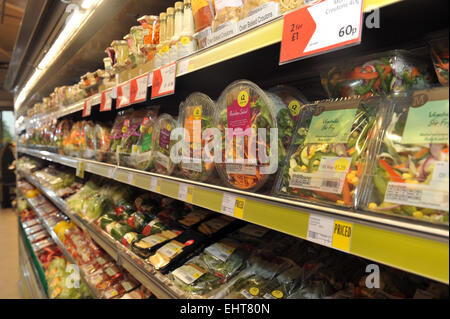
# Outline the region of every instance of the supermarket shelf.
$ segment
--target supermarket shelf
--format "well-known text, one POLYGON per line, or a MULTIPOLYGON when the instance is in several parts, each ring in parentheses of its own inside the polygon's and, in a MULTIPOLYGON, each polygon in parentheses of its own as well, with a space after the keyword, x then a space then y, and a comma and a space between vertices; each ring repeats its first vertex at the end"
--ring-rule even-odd
POLYGON ((186 201, 198 206, 222 213, 222 203, 224 196, 233 196, 245 200, 244 210, 234 213, 234 217, 307 240, 307 234, 310 214, 329 217, 352 224, 351 244, 348 253, 372 260, 448 284, 449 280, 449 234, 448 227, 440 225, 429 225, 414 221, 408 222, 396 217, 373 214, 366 214, 356 211, 293 201, 288 199, 246 192, 209 184, 201 183, 170 176, 166 176, 103 163, 57 155, 41 155, 40 151, 19 148, 18 152, 53 161, 61 164, 70 163, 75 167, 74 162, 85 162, 85 171, 110 178, 120 182, 164 195, 170 197, 186 201), (180 190, 180 185, 187 186, 192 198, 179 198, 180 190))
POLYGON ((79 227, 88 233, 94 241, 104 249, 118 264, 122 266, 128 271, 142 284, 152 291, 152 293, 161 299, 171 299, 178 298, 179 293, 175 292, 176 287, 171 287, 170 283, 165 276, 161 275, 143 262, 142 259, 124 247, 113 238, 99 229, 89 223, 80 216, 69 209, 64 200, 59 197, 52 191, 44 187, 34 178, 28 174, 20 172, 20 175, 33 185, 40 190, 42 194, 50 200, 57 208, 63 212, 79 227))
MULTIPOLYGON (((278 17, 259 26, 244 32, 238 34, 229 39, 200 50, 184 58, 177 61, 177 71, 176 76, 179 77, 237 57, 277 43, 281 42, 283 29, 283 15, 278 17)), ((83 110, 85 100, 80 101, 49 114, 39 115, 30 119, 29 123, 36 123, 66 116, 83 110)), ((152 71, 153 67, 152 62, 139 66, 134 69, 121 72, 117 77, 116 86, 117 87, 134 78, 152 71)), ((364 12, 369 12, 376 8, 380 8, 400 1, 402 0, 364 0, 364 12)), ((92 106, 100 104, 101 96, 101 92, 91 97, 93 100, 92 106)), ((20 127, 19 131, 25 129, 25 124, 20 127)))
MULTIPOLYGON (((77 264, 70 253, 69 253, 64 245, 54 231, 52 227, 51 227, 43 216, 42 212, 40 211, 39 207, 35 207, 31 201, 27 198, 27 201, 29 204, 31 206, 38 216, 42 223, 42 224, 53 240, 58 246, 61 250, 65 258, 68 262, 72 264, 77 265, 77 264)), ((80 272, 80 276, 90 290, 93 296, 98 299, 100 297, 99 296, 96 289, 90 285, 88 281, 86 280, 85 279, 82 272, 80 272)))
POLYGON ((25 240, 23 237, 23 233, 19 230, 19 262, 21 278, 21 292, 23 297, 27 299, 47 299, 47 295, 39 276, 37 271, 32 262, 32 258, 31 253, 27 247, 26 248, 25 240))

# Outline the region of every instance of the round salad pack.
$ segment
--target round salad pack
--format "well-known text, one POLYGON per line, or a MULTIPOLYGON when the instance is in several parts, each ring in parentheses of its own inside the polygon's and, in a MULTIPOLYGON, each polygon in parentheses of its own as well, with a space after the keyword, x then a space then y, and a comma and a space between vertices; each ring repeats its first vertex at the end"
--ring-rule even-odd
POLYGON ((305 201, 319 201, 325 203, 352 207, 357 204, 359 187, 367 159, 367 152, 371 141, 376 135, 377 127, 377 116, 381 115, 380 98, 373 97, 365 100, 359 99, 350 99, 338 101, 321 101, 316 104, 306 106, 300 121, 284 167, 280 172, 275 192, 281 195, 305 201))
POLYGON ((421 89, 429 87, 430 78, 427 67, 427 63, 404 51, 398 50, 394 50, 354 59, 342 63, 337 66, 333 67, 327 72, 322 75, 322 83, 330 98, 334 98, 354 96, 358 95, 366 97, 376 95, 385 95, 395 92, 400 92, 411 89, 421 89))
POLYGON ((180 105, 179 116, 179 126, 185 129, 189 136, 185 136, 186 149, 190 153, 182 155, 182 161, 180 165, 182 175, 186 178, 198 181, 207 181, 214 172, 214 161, 208 162, 203 161, 203 149, 205 142, 202 137, 204 131, 214 126, 213 119, 214 121, 215 103, 206 94, 195 92, 188 96, 184 103, 180 105))
POLYGON ((170 139, 172 130, 177 127, 177 122, 171 115, 167 114, 161 114, 156 121, 153 131, 153 135, 152 148, 153 150, 151 159, 152 161, 152 171, 161 174, 167 175, 171 175, 175 167, 175 166, 170 157, 171 147, 176 143, 170 139))
POLYGON ((59 154, 63 155, 64 154, 64 150, 69 142, 70 132, 70 128, 72 124, 71 121, 67 120, 68 119, 63 119, 58 125, 56 133, 56 144, 59 150, 59 154))
POLYGON ((108 162, 112 164, 118 164, 117 161, 116 155, 117 147, 120 145, 122 134, 123 123, 126 118, 125 114, 121 111, 116 117, 113 126, 111 130, 110 139, 110 144, 108 158, 108 162))
POLYGON ((103 162, 106 160, 109 151, 110 143, 110 128, 104 125, 100 124, 96 124, 94 130, 93 148, 94 148, 95 159, 98 161, 103 162))
POLYGON ((217 102, 215 118, 215 124, 222 134, 222 163, 214 163, 220 176, 227 186, 243 190, 256 191, 262 187, 276 170, 278 166, 275 152, 271 157, 270 140, 270 128, 277 128, 277 122, 274 104, 265 92, 252 82, 244 80, 232 82, 223 92, 217 102), (244 136, 245 131, 251 133, 244 136), (259 135, 259 131, 266 132, 259 135))
POLYGON ((449 133, 448 129, 449 95, 448 88, 436 88, 436 89, 420 91, 408 96, 393 98, 394 107, 386 123, 386 130, 376 146, 371 151, 376 157, 368 173, 370 178, 367 184, 364 203, 366 209, 373 211, 386 213, 433 222, 448 224, 449 204, 449 133))

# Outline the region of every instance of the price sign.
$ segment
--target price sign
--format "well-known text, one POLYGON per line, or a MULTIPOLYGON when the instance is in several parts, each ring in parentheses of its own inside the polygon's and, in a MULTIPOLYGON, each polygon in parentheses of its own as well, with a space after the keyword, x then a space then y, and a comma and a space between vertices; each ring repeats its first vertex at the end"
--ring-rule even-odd
POLYGON ((109 111, 112 109, 112 95, 113 91, 112 89, 108 89, 110 90, 103 91, 101 97, 100 108, 100 112, 109 111))
POLYGON ((361 41, 363 10, 363 0, 349 0, 329 1, 323 0, 318 3, 301 8, 285 15, 280 55, 280 64, 291 62, 308 56, 320 54, 333 50, 359 44, 361 41))
POLYGON ((85 162, 83 161, 78 161, 77 163, 76 172, 76 176, 80 178, 84 178, 84 176, 85 162))
POLYGON ((134 185, 134 174, 130 172, 128 174, 127 180, 128 178, 128 184, 133 185, 134 185))
POLYGON ((152 192, 156 192, 159 193, 160 191, 160 186, 159 179, 155 177, 151 177, 150 189, 152 192))
POLYGON ((136 78, 130 81, 130 103, 138 103, 146 101, 147 97, 148 81, 148 74, 144 75, 136 78))
POLYGON ((176 64, 176 62, 173 63, 158 69, 153 72, 152 93, 151 97, 152 99, 171 94, 173 94, 175 90, 176 65, 176 64))
POLYGON ((178 71, 177 72, 178 75, 183 75, 189 72, 189 66, 190 60, 188 59, 183 59, 179 61, 177 67, 178 71))
POLYGON ((244 214, 245 203, 245 199, 241 198, 237 198, 236 196, 225 193, 223 196, 221 211, 224 214, 235 217, 239 218, 243 218, 244 214))
POLYGON ((82 117, 89 117, 91 115, 91 111, 93 103, 92 98, 87 98, 84 103, 84 107, 82 117))
POLYGON ((333 236, 332 245, 334 248, 349 252, 350 250, 351 243, 352 229, 353 224, 351 223, 346 222, 342 221, 336 220, 334 221, 333 236))
POLYGON ((236 198, 235 202, 234 215, 234 216, 238 218, 242 218, 244 217, 245 199, 241 198, 236 198))
POLYGON ((188 186, 187 193, 186 202, 191 203, 193 203, 193 201, 194 187, 192 186, 188 186))
POLYGON ((126 82, 128 83, 122 85, 117 88, 117 109, 122 108, 129 105, 130 103, 130 82, 126 82))
POLYGON ((179 191, 178 198, 181 202, 182 201, 186 202, 187 200, 188 189, 188 185, 184 184, 179 184, 179 191))
POLYGON ((350 251, 353 224, 343 221, 332 219, 334 218, 314 214, 310 214, 308 228, 307 239, 316 243, 330 247, 348 252, 350 251))

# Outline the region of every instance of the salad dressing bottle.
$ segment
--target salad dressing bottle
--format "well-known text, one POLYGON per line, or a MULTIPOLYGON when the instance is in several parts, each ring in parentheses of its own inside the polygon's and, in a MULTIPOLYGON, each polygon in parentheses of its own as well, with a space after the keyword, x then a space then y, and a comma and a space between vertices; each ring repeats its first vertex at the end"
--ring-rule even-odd
POLYGON ((154 68, 158 68, 162 66, 163 66, 162 61, 162 55, 163 43, 165 42, 166 36, 166 17, 167 19, 166 13, 162 12, 164 13, 160 13, 159 17, 160 21, 160 29, 159 42, 157 46, 156 47, 156 53, 154 61, 154 68))
POLYGON ((169 57, 170 55, 170 63, 171 63, 177 60, 178 56, 178 43, 180 39, 181 34, 183 30, 183 2, 177 1, 179 2, 175 2, 175 10, 174 29, 174 33, 171 39, 170 46, 169 57))
POLYGON ((181 34, 180 40, 178 44, 178 59, 180 59, 191 54, 196 51, 196 45, 194 40, 193 42, 193 34, 195 33, 194 18, 191 5, 191 0, 184 0, 184 5, 183 26, 183 30, 181 34))
POLYGON ((162 66, 168 65, 170 61, 170 43, 171 39, 174 34, 174 9, 173 7, 169 7, 166 12, 167 16, 166 23, 166 34, 164 42, 163 41, 162 52, 161 56, 162 58, 162 66))

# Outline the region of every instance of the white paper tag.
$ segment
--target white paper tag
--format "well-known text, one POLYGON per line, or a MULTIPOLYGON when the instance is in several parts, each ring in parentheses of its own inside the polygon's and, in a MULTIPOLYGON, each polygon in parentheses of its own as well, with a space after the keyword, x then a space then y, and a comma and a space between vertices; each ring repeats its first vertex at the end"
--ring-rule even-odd
POLYGON ((440 186, 444 187, 448 190, 449 180, 449 163, 444 161, 439 161, 435 163, 432 178, 430 185, 438 187, 440 186))
POLYGON ((275 2, 268 2, 254 9, 249 12, 247 17, 243 19, 238 22, 238 32, 244 32, 248 30, 252 29, 263 24, 276 18, 279 16, 279 3, 275 2))
POLYGON ((128 184, 133 185, 134 179, 134 174, 130 172, 128 174, 127 181, 128 179, 128 184))
POLYGON ((166 155, 158 151, 156 155, 156 162, 160 165, 164 167, 164 168, 168 170, 170 165, 170 158, 166 155))
POLYGON ((208 47, 220 42, 224 41, 234 36, 238 33, 238 26, 237 22, 233 21, 229 21, 224 23, 220 25, 216 31, 208 36, 207 37, 206 42, 207 40, 207 45, 208 47))
POLYGON ((310 218, 309 218, 307 238, 309 240, 323 245, 331 247, 332 243, 334 222, 333 218, 322 216, 314 214, 310 214, 310 218))
POLYGON ((239 174, 252 175, 256 175, 256 167, 255 165, 241 164, 230 163, 226 164, 226 170, 228 174, 239 174))
POLYGON ((224 262, 226 262, 226 261, 230 255, 234 252, 235 248, 235 247, 226 244, 226 242, 219 242, 209 246, 205 249, 206 252, 220 260, 224 262))
POLYGON ((185 74, 189 72, 189 66, 190 60, 188 59, 183 59, 179 61, 177 65, 177 76, 180 76, 185 74))
POLYGON ((226 193, 224 193, 223 196, 222 204, 221 209, 221 213, 231 216, 234 216, 234 212, 236 200, 237 197, 233 195, 226 193))
POLYGON ((447 185, 447 189, 443 188, 437 188, 430 185, 412 184, 392 182, 389 182, 385 195, 384 201, 390 203, 421 207, 440 210, 449 211, 449 198, 448 183, 447 185))
POLYGON ((150 190, 153 192, 158 192, 158 178, 154 177, 151 177, 150 190))
POLYGON ((179 185, 179 189, 178 198, 181 202, 182 201, 186 202, 187 200, 188 189, 188 185, 186 184, 180 183, 179 185))
POLYGON ((291 178, 289 186, 293 188, 299 188, 311 190, 316 190, 325 192, 330 193, 341 194, 345 180, 345 175, 341 175, 334 176, 329 173, 322 172, 310 173, 306 173, 294 172, 291 178))

